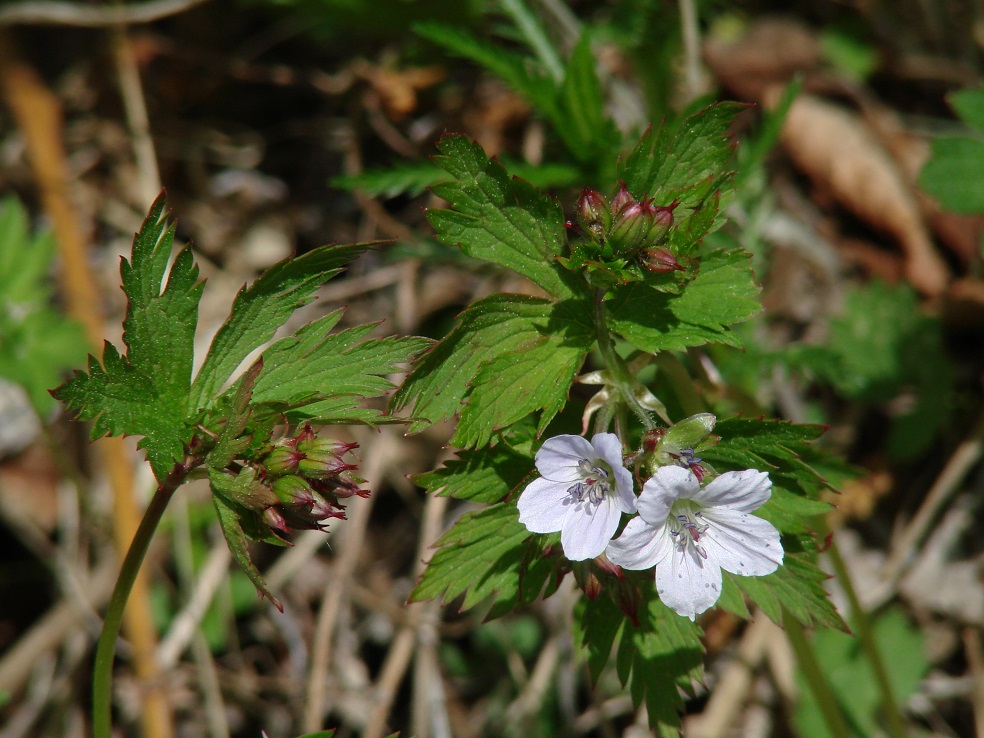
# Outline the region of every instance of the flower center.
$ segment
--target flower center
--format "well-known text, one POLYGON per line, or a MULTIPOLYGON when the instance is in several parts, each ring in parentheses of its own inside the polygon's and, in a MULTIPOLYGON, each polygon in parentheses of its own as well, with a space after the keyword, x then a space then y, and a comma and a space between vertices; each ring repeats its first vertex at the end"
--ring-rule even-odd
POLYGON ((668 454, 681 466, 688 469, 693 472, 699 482, 703 482, 704 473, 705 469, 701 466, 702 458, 695 455, 695 450, 691 447, 679 449, 679 453, 672 453, 668 454))
POLYGON ((583 479, 577 482, 568 489, 568 493, 573 501, 578 503, 587 501, 595 505, 600 504, 606 495, 610 494, 611 487, 608 480, 609 476, 607 471, 599 466, 592 464, 588 459, 582 459, 577 467, 583 479))
POLYGON ((703 534, 708 530, 709 526, 704 520, 699 509, 695 509, 692 503, 688 501, 679 501, 673 505, 667 521, 672 538, 679 552, 684 552, 690 545, 702 559, 708 559, 706 551, 700 542, 703 534))

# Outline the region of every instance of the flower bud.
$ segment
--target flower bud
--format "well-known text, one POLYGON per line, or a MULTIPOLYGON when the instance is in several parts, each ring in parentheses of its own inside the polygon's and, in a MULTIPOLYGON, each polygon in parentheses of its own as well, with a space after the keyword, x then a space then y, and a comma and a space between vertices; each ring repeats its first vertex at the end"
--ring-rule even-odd
POLYGON ((311 505, 314 500, 314 491, 310 484, 300 476, 292 475, 285 475, 273 480, 273 489, 280 503, 287 505, 311 505))
POLYGON ((660 248, 645 248, 641 256, 642 265, 648 272, 665 274, 676 270, 684 271, 687 269, 679 263, 674 255, 666 249, 660 248))
POLYGON ((347 464, 337 456, 331 453, 313 453, 306 456, 298 462, 298 472, 303 476, 314 479, 327 479, 336 477, 343 472, 357 469, 356 465, 347 464))
POLYGON ((612 222, 612 211, 603 195, 594 190, 584 187, 577 202, 577 220, 583 231, 596 241, 604 241, 612 222))
POLYGON ((624 253, 634 253, 646 245, 650 233, 656 225, 654 208, 645 201, 633 201, 624 206, 615 217, 609 239, 615 249, 624 253))
POLYGON ((282 443, 275 446, 266 457, 262 460, 262 464, 269 474, 274 475, 291 474, 297 471, 299 461, 303 458, 303 454, 298 451, 291 443, 282 443))
POLYGON ((711 413, 700 413, 691 416, 677 423, 667 430, 662 445, 678 448, 694 447, 706 438, 714 428, 716 423, 716 417, 711 413))
POLYGON ((614 217, 618 217, 623 209, 630 203, 634 201, 634 199, 628 190, 624 182, 620 180, 618 191, 612 199, 610 207, 614 217))

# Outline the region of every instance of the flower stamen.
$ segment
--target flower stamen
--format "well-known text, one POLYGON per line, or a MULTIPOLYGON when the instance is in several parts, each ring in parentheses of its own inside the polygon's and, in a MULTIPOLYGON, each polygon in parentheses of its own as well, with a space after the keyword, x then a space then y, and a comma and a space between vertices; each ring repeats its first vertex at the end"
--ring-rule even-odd
POLYGON ((579 472, 583 475, 583 480, 576 483, 568 489, 568 493, 575 502, 582 502, 586 499, 592 504, 596 505, 601 503, 606 496, 610 494, 611 488, 608 479, 608 472, 598 466, 593 464, 587 459, 581 459, 578 465, 579 472))
POLYGON ((695 511, 692 516, 688 514, 677 514, 676 519, 678 525, 674 526, 671 524, 670 534, 676 542, 678 549, 682 552, 687 548, 688 544, 692 544, 697 554, 706 560, 708 556, 705 549, 700 543, 700 537, 708 530, 709 525, 703 521, 700 511, 695 511))

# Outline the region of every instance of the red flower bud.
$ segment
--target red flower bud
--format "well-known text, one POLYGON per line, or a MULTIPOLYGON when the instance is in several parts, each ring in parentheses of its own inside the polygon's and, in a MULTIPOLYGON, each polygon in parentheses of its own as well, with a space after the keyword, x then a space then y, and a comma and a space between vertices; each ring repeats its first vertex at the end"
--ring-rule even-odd
POLYGON ((630 203, 634 201, 634 199, 628 190, 624 182, 619 180, 619 188, 616 194, 612 199, 611 204, 611 211, 617 218, 623 209, 630 203))
POLYGON ((593 189, 583 188, 577 203, 577 220, 583 231, 596 241, 603 241, 612 223, 612 212, 605 197, 593 189))
POLYGON ((648 248, 643 251, 641 259, 643 267, 647 270, 654 273, 666 273, 678 270, 683 272, 687 269, 679 263, 674 255, 666 249, 660 248, 648 248))

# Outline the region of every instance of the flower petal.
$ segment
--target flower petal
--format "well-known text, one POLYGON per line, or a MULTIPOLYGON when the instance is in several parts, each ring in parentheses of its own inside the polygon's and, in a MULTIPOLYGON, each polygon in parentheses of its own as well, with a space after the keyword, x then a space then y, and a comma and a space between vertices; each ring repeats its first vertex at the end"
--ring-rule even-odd
POLYGON ((626 526, 619 538, 611 541, 606 550, 606 554, 610 561, 626 569, 635 570, 643 570, 659 564, 672 550, 673 544, 666 525, 657 527, 651 526, 640 517, 634 517, 626 526))
POLYGON ((568 559, 575 561, 595 558, 603 552, 617 529, 622 514, 611 497, 606 497, 597 505, 582 503, 571 510, 564 523, 561 532, 561 541, 564 552, 568 559))
POLYGON ((597 453, 592 445, 585 439, 579 436, 569 434, 556 436, 547 440, 536 453, 535 460, 536 467, 543 477, 558 482, 573 483, 580 480, 582 475, 579 466, 580 462, 585 459, 591 460, 597 458, 597 453))
POLYGON ((772 483, 767 473, 752 469, 737 472, 725 472, 711 482, 693 498, 696 502, 709 507, 721 507, 746 513, 758 509, 770 498, 772 483))
POLYGON ((518 499, 519 521, 533 533, 547 533, 559 531, 563 528, 564 522, 572 510, 572 503, 566 483, 558 483, 547 479, 542 478, 532 481, 518 499))
POLYGON ((632 474, 622 462, 622 443, 614 433, 597 433, 590 441, 597 455, 611 467, 616 477, 612 481, 615 494, 616 505, 623 512, 632 513, 636 511, 636 497, 633 491, 632 474))
POLYGON ((691 471, 677 466, 665 466, 659 468, 653 476, 645 482, 643 491, 638 500, 638 509, 640 516, 653 526, 662 525, 669 514, 671 506, 677 499, 693 497, 699 490, 699 482, 691 471))
POLYGON ((591 443, 595 450, 596 455, 606 462, 612 469, 614 475, 613 484, 616 503, 622 512, 631 513, 636 512, 637 500, 633 490, 634 486, 631 472, 625 468, 622 459, 622 445, 617 436, 611 433, 599 433, 593 437, 591 443))
POLYGON ((703 510, 702 517, 709 527, 700 540, 709 556, 717 560, 722 568, 732 573, 744 576, 759 576, 773 573, 783 561, 783 552, 779 533, 772 524, 756 516, 728 509, 715 508, 703 510))
POLYGON ((708 560, 700 557, 692 545, 688 545, 681 551, 675 550, 657 566, 655 576, 657 592, 663 603, 681 615, 694 620, 696 615, 702 613, 714 604, 720 596, 722 583, 721 568, 708 550, 708 560))

